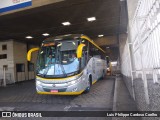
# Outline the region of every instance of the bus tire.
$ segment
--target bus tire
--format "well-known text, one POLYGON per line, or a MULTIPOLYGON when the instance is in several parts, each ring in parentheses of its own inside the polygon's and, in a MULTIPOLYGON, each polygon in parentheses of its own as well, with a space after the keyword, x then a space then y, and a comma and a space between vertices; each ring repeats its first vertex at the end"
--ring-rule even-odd
POLYGON ((88 93, 90 91, 92 83, 92 79, 91 75, 90 75, 87 82, 88 82, 88 86, 84 92, 84 93, 88 93))
POLYGON ((102 75, 101 79, 102 81, 105 77, 105 74, 104 69, 102 75))

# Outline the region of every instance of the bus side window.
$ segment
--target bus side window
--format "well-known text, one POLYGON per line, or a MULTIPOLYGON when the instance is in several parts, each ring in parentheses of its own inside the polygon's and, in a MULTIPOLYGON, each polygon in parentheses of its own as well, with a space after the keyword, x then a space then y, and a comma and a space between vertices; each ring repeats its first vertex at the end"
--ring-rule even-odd
POLYGON ((83 51, 81 61, 81 69, 82 69, 86 66, 87 62, 87 54, 88 56, 87 52, 87 48, 86 45, 83 49, 83 51))
POLYGON ((85 39, 82 39, 81 42, 83 45, 84 43, 86 47, 82 50, 85 51, 85 57, 87 62, 89 59, 89 41, 85 39))

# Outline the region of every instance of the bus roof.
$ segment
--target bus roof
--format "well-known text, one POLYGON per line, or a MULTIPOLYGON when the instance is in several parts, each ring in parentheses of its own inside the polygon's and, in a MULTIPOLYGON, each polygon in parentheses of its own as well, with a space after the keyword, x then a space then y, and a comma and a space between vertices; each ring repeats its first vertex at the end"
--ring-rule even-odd
POLYGON ((74 40, 79 38, 86 39, 87 40, 97 48, 103 52, 105 53, 105 51, 101 48, 92 40, 87 36, 83 34, 65 34, 67 35, 62 35, 48 38, 43 41, 44 42, 48 42, 57 41, 66 40, 73 39, 74 40))

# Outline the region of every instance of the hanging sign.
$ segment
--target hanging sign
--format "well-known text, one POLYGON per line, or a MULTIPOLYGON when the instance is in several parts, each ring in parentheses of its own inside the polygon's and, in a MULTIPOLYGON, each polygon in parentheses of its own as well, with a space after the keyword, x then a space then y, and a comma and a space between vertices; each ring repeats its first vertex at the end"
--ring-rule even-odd
POLYGON ((15 10, 21 8, 28 7, 26 6, 31 6, 32 4, 32 0, 0 0, 0 13, 7 12, 8 11, 15 10))

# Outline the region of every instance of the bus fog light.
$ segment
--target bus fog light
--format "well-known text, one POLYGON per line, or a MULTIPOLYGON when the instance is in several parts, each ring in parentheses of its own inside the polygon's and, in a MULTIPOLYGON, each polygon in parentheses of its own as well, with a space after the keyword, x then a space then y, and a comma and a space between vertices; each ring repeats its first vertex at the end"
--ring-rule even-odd
POLYGON ((75 88, 71 91, 73 92, 77 91, 77 88, 75 88))

